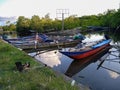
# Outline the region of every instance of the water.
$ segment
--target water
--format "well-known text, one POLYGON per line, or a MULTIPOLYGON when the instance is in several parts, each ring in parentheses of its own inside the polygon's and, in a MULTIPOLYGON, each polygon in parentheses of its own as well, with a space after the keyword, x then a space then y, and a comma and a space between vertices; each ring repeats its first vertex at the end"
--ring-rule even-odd
MULTIPOLYGON (((120 85, 119 87, 120 81, 120 59, 114 55, 119 55, 119 52, 117 52, 117 49, 113 48, 109 49, 108 48, 105 52, 98 55, 94 55, 91 57, 84 60, 79 61, 75 61, 72 59, 64 55, 63 55, 56 50, 55 50, 40 54, 34 57, 38 60, 46 64, 55 70, 60 72, 72 78, 76 81, 91 88, 93 90, 120 90, 120 85), (108 53, 109 50, 112 53, 108 53)), ((83 42, 92 42, 89 40, 96 41, 103 38, 103 35, 97 35, 91 34, 93 35, 88 35, 85 41, 83 42)))

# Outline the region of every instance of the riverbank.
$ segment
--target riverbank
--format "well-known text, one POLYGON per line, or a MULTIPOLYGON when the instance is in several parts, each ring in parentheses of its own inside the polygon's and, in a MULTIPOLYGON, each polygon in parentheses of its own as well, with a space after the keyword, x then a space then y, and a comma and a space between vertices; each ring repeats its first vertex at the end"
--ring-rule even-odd
MULTIPOLYGON (((32 90, 77 90, 81 89, 76 86, 77 85, 71 86, 71 82, 67 82, 62 76, 55 75, 57 74, 51 69, 42 64, 43 63, 38 62, 34 59, 29 56, 24 52, 19 50, 11 45, 4 43, 1 39, 0 42, 0 90, 32 90), (19 72, 16 68, 15 62, 19 62, 17 61, 23 62, 21 63, 30 62, 30 68, 21 72, 19 72)), ((84 89, 86 90, 86 88, 84 89)))

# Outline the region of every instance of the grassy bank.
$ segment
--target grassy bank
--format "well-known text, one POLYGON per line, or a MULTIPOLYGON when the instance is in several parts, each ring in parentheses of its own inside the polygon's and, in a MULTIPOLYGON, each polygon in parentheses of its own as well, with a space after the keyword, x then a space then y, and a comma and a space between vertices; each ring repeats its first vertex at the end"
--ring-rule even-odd
POLYGON ((79 89, 75 86, 70 86, 72 85, 68 82, 67 82, 61 77, 56 76, 54 72, 52 70, 47 67, 45 67, 41 64, 32 58, 30 57, 25 53, 21 51, 20 51, 12 46, 7 44, 0 40, 0 90, 77 90, 79 89), (16 61, 21 61, 22 63, 29 62, 30 62, 30 66, 31 65, 29 70, 26 70, 22 72, 20 72, 16 69, 15 62, 18 62, 16 61), (34 68, 37 66, 39 66, 39 68, 34 68))

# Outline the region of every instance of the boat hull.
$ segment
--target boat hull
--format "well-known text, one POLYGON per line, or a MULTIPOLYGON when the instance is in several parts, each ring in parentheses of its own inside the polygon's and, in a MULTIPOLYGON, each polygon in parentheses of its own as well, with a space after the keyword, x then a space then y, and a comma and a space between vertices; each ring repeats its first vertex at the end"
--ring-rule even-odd
POLYGON ((111 45, 109 44, 111 40, 105 40, 101 42, 100 43, 93 46, 92 45, 92 49, 91 50, 83 51, 73 52, 67 51, 69 52, 65 51, 60 51, 61 53, 71 58, 76 60, 81 59, 88 57, 97 53, 103 49, 104 49, 109 46, 111 45))
MULTIPOLYGON (((96 53, 93 55, 89 57, 79 60, 73 60, 69 67, 65 73, 65 75, 69 76, 70 77, 74 76, 74 75, 82 70, 90 64, 94 62, 95 62, 100 59, 102 61, 104 61, 107 57, 109 54, 108 52, 111 47, 112 46, 110 46, 106 47, 106 48, 101 50, 97 53, 96 53)), ((99 66, 98 67, 99 69, 99 66)))
POLYGON ((104 45, 100 47, 87 52, 79 55, 68 56, 71 58, 76 60, 85 58, 95 54, 108 46, 109 46, 109 44, 105 44, 107 45, 104 45))

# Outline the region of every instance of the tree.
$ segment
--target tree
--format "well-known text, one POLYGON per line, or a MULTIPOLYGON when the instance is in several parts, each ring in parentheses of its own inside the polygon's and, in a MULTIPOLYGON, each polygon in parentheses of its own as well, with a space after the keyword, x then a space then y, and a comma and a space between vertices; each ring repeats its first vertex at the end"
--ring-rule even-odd
POLYGON ((53 22, 53 28, 58 31, 59 30, 63 29, 62 28, 62 21, 57 19, 56 18, 53 22))
POLYGON ((6 21, 6 25, 9 25, 10 23, 10 21, 6 21))
POLYGON ((114 13, 112 18, 111 19, 111 27, 115 28, 119 26, 120 24, 120 9, 118 9, 118 11, 114 13))
POLYGON ((111 27, 113 22, 112 21, 113 17, 116 12, 113 8, 113 10, 109 10, 109 9, 105 12, 104 13, 104 14, 102 18, 102 26, 110 26, 111 27))
POLYGON ((9 31, 15 31, 16 29, 16 25, 12 24, 10 24, 9 27, 9 31))
POLYGON ((30 34, 29 28, 30 30, 30 19, 23 17, 25 16, 21 16, 18 18, 17 25, 17 31, 19 35, 26 35, 30 34))
POLYGON ((32 15, 30 27, 31 29, 36 31, 37 32, 42 32, 43 30, 41 21, 39 17, 40 16, 35 15, 33 17, 32 15))
POLYGON ((78 17, 75 16, 77 15, 74 15, 70 16, 64 20, 65 22, 65 26, 64 24, 65 28, 66 29, 72 29, 76 27, 79 27, 80 25, 80 21, 78 17))
POLYGON ((9 27, 7 25, 2 27, 3 29, 3 31, 9 31, 9 27))
POLYGON ((49 13, 47 14, 46 14, 44 18, 42 18, 43 29, 47 31, 51 30, 52 28, 53 30, 53 21, 54 20, 50 19, 49 13))

